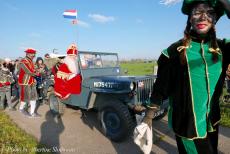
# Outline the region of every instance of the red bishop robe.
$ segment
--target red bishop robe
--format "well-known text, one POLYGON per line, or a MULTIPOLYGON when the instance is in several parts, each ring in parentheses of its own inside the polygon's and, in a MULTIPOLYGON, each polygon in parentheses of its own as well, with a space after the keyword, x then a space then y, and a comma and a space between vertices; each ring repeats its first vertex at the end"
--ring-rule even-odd
POLYGON ((67 65, 63 63, 64 64, 61 64, 57 73, 54 78, 55 82, 54 87, 55 94, 60 98, 63 99, 67 99, 70 95, 71 94, 80 94, 81 90, 81 84, 82 78, 80 74, 78 74, 74 77, 70 79, 69 78, 70 75, 73 74, 69 69, 67 65))

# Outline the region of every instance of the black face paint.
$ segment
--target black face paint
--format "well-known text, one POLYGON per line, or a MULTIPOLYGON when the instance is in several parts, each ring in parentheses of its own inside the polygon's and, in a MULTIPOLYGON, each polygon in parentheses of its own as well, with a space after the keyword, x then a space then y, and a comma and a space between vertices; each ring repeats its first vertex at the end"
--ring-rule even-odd
POLYGON ((199 34, 206 34, 216 22, 216 14, 214 9, 209 5, 205 3, 201 3, 196 5, 195 5, 191 13, 190 20, 193 30, 197 32, 199 34))
POLYGON ((212 23, 212 22, 216 20, 216 13, 214 9, 208 5, 206 4, 199 4, 201 5, 196 5, 198 6, 193 8, 195 9, 193 9, 191 15, 194 19, 203 20, 201 19, 206 19, 210 22, 212 23))

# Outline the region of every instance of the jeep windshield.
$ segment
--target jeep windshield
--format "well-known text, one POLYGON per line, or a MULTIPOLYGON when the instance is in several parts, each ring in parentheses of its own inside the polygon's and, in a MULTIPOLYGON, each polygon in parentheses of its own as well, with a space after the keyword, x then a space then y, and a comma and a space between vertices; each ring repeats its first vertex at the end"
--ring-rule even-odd
POLYGON ((85 52, 81 51, 80 53, 79 51, 79 55, 81 67, 83 69, 100 68, 117 67, 119 67, 118 59, 118 55, 115 53, 107 53, 89 52, 85 52))

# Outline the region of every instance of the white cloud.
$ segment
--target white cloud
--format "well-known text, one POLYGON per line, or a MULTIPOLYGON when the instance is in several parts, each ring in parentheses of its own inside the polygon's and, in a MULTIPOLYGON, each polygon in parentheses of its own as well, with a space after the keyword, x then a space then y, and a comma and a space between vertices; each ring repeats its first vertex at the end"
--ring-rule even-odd
POLYGON ((87 16, 91 18, 95 21, 101 23, 111 22, 115 20, 115 18, 111 16, 106 16, 98 14, 90 14, 87 16))
POLYGON ((169 6, 167 5, 172 5, 177 3, 181 1, 182 0, 161 0, 160 3, 161 4, 166 5, 169 6))
POLYGON ((77 20, 77 25, 81 26, 82 27, 89 28, 91 26, 89 24, 83 21, 79 20, 77 20))

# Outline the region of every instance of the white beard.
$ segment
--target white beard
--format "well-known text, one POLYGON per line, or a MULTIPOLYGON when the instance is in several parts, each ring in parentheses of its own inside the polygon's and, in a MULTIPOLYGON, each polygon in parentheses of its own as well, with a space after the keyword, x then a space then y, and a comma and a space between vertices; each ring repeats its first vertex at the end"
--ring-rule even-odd
POLYGON ((77 60, 74 60, 68 56, 66 56, 64 60, 64 62, 67 66, 70 71, 75 74, 79 73, 78 72, 78 65, 77 60))

